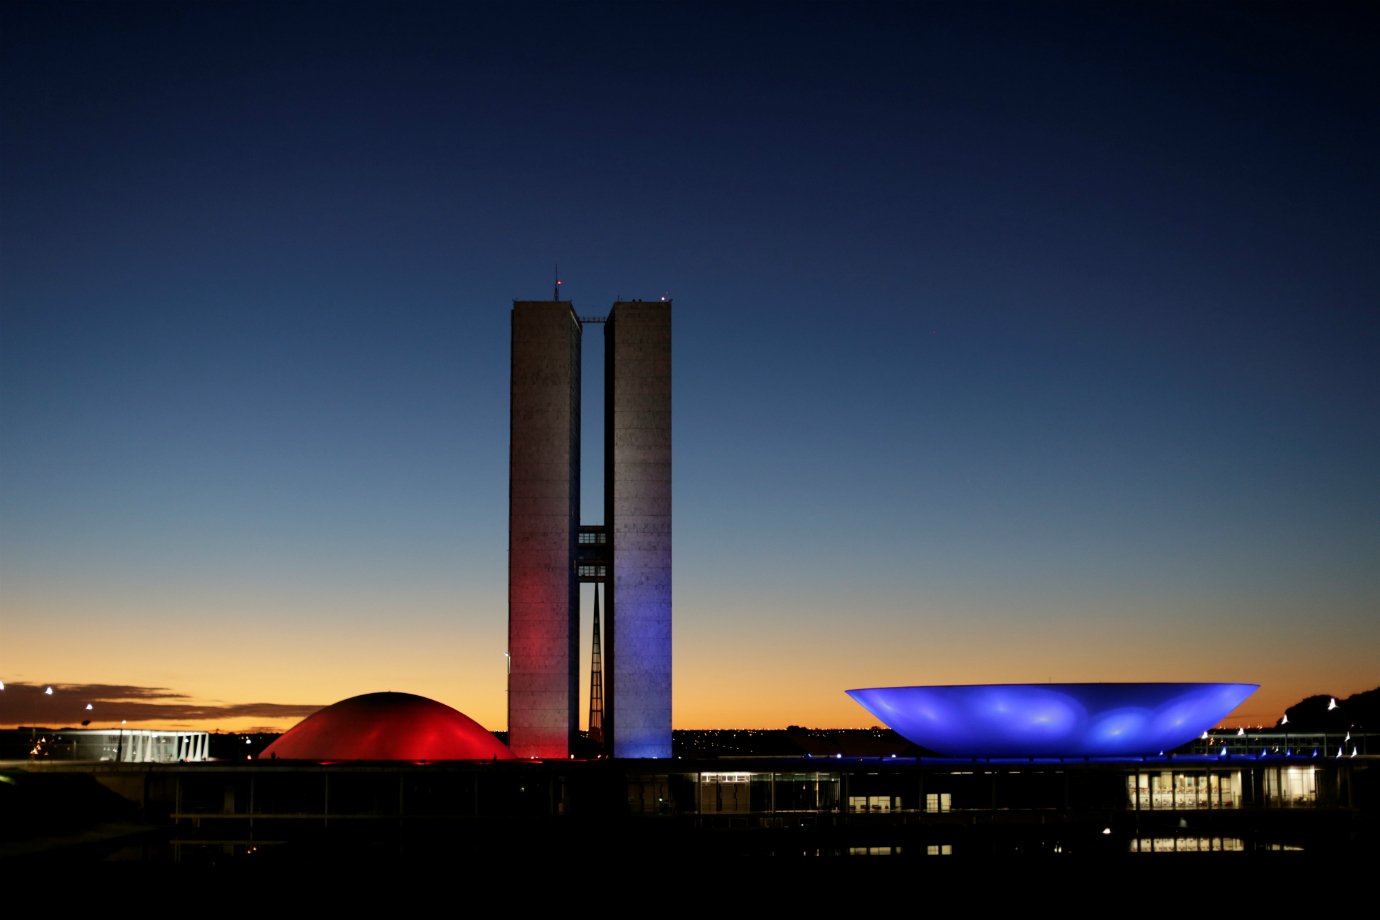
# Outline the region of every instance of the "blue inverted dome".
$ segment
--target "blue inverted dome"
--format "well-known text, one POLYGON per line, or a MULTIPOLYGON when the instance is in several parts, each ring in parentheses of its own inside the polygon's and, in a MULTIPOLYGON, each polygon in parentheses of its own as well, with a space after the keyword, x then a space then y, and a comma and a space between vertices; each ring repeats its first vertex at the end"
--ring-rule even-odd
POLYGON ((1089 683, 1085 684, 1036 684, 917 686, 848 690, 849 696, 912 743, 944 755, 986 757, 1063 757, 1152 755, 1182 746, 1222 720, 1259 687, 1252 683, 1089 683))

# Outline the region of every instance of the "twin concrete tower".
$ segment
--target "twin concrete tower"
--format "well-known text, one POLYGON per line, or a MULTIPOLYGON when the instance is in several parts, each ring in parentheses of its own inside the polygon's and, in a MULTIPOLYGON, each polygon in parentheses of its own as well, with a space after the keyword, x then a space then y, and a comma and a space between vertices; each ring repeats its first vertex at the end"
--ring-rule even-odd
POLYGON ((579 318, 568 301, 514 301, 512 313, 510 464, 509 638, 508 717, 511 749, 519 757, 568 758, 578 730, 579 688, 579 586, 583 581, 604 584, 605 599, 603 732, 607 750, 616 758, 670 757, 671 744, 671 302, 620 301, 605 318, 579 318), (584 325, 603 324, 605 340, 604 523, 582 526, 580 510, 581 430, 581 344, 584 325))

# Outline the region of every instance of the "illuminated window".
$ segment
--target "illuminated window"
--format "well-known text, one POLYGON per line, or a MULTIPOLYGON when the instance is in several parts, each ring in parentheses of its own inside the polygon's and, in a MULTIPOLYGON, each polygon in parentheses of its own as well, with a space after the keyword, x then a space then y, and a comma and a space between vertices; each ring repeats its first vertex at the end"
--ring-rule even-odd
POLYGON ((1240 771, 1204 773, 1175 773, 1167 771, 1149 774, 1127 775, 1127 793, 1130 806, 1139 810, 1183 810, 1237 808, 1241 807, 1242 793, 1242 780, 1240 771))
POLYGON ((1265 789, 1267 800, 1270 804, 1284 806, 1305 806, 1317 804, 1317 772, 1313 767, 1303 766, 1294 766, 1267 770, 1265 774, 1265 789))

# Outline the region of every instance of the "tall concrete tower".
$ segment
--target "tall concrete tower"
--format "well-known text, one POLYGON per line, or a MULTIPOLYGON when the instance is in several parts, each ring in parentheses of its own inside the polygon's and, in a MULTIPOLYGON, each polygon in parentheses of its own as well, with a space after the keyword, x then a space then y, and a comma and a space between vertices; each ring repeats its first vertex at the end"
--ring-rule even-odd
POLYGON ((579 583, 573 561, 579 532, 581 326, 569 302, 514 302, 512 319, 510 453, 509 634, 508 717, 511 748, 518 757, 567 757, 577 729, 579 636, 578 631, 579 583))
POLYGON ((607 657, 605 730, 612 738, 616 757, 669 757, 671 753, 671 578, 672 572, 671 459, 671 306, 669 302, 616 302, 605 327, 605 526, 609 530, 612 562, 606 589, 607 657))
POLYGON ((519 757, 568 757, 577 729, 578 689, 579 583, 605 583, 604 702, 603 729, 606 747, 616 757, 670 757, 671 749, 671 302, 618 301, 607 318, 579 318, 568 301, 514 301, 512 320, 509 594, 509 745, 519 757), (603 524, 580 525, 580 351, 582 324, 605 324, 605 497, 603 524))

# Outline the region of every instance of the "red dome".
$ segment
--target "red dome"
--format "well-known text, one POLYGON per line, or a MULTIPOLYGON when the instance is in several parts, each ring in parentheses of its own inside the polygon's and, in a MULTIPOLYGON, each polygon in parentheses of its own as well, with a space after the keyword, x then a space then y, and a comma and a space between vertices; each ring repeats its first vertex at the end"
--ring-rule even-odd
POLYGON ((346 699, 316 712, 279 737, 260 754, 259 759, 394 761, 421 761, 514 759, 511 750, 480 725, 455 709, 428 698, 405 693, 381 692, 346 699))

